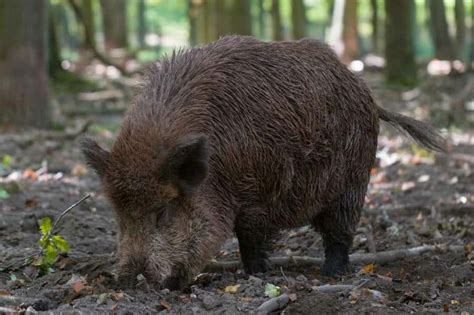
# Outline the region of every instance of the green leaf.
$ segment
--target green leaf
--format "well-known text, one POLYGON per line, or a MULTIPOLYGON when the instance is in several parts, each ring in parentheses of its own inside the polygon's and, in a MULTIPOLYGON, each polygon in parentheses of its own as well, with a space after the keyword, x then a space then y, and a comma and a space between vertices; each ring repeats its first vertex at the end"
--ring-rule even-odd
POLYGON ((42 264, 48 265, 52 265, 56 261, 58 254, 56 248, 50 243, 44 248, 43 249, 43 257, 42 264))
POLYGON ((18 279, 16 275, 14 274, 10 274, 9 279, 9 281, 16 281, 18 279))
POLYGON ((52 223, 51 218, 47 217, 43 217, 40 222, 40 227, 41 233, 42 235, 46 235, 51 232, 52 227, 52 223))
POLYGON ((67 253, 68 252, 70 248, 68 243, 62 236, 58 235, 54 235, 52 238, 52 240, 55 245, 59 250, 59 251, 63 253, 67 253))
POLYGON ((10 196, 8 192, 2 188, 0 188, 0 199, 5 199, 9 197, 10 196))
POLYGON ((265 295, 271 298, 279 296, 281 293, 280 287, 270 283, 267 283, 265 286, 265 295))
POLYGON ((2 159, 2 166, 5 168, 9 168, 13 160, 13 157, 9 155, 4 155, 2 159))

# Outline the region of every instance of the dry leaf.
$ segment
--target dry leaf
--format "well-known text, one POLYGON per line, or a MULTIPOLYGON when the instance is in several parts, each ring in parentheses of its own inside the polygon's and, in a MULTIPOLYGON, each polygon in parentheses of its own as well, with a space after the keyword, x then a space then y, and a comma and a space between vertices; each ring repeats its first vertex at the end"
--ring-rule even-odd
POLYGON ((452 299, 454 300, 451 300, 451 304, 453 305, 457 305, 461 303, 460 302, 459 300, 452 299))
POLYGON ((74 292, 78 294, 85 288, 85 285, 83 281, 81 280, 76 280, 78 281, 74 282, 73 287, 74 292))
POLYGON ((111 299, 115 301, 119 301, 119 300, 123 299, 124 295, 124 293, 122 292, 115 292, 111 293, 111 299))
POLYGON ((361 270, 362 273, 365 274, 370 274, 374 273, 375 265, 373 264, 367 264, 369 265, 365 265, 361 270))
POLYGON ((38 175, 33 169, 30 168, 26 169, 23 173, 23 177, 28 178, 29 178, 34 181, 36 181, 38 179, 38 175))
POLYGON ((3 290, 0 290, 0 296, 10 296, 11 294, 9 291, 5 290, 1 289, 3 290))
POLYGON ((168 302, 165 300, 160 300, 160 305, 166 309, 169 310, 172 308, 172 305, 168 302))
POLYGON ((87 169, 85 165, 80 163, 78 163, 73 167, 71 172, 73 176, 81 177, 87 173, 87 169))
POLYGON ((288 294, 289 299, 291 302, 295 302, 297 300, 297 296, 296 293, 290 293, 292 294, 288 294))
POLYGON ((447 304, 443 304, 443 311, 446 313, 450 312, 449 311, 449 305, 447 304))
POLYGON ((233 294, 237 293, 240 287, 240 284, 237 284, 235 285, 226 286, 223 292, 233 294))

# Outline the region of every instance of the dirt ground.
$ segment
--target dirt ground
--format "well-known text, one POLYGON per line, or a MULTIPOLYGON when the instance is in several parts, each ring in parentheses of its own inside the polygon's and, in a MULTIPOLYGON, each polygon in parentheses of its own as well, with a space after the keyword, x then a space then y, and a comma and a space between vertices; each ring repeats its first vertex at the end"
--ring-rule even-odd
MULTIPOLYGON (((474 131, 469 111, 461 115, 465 120, 460 128, 452 124, 454 115, 445 108, 461 92, 467 81, 466 77, 428 79, 417 89, 409 91, 389 89, 380 84, 380 76, 367 77, 383 107, 424 119, 433 119, 441 125, 451 124, 445 131, 451 147, 449 154, 433 154, 418 147, 392 130, 384 128, 379 140, 378 164, 374 169, 361 222, 354 242, 353 253, 381 252, 427 245, 439 245, 436 249, 415 257, 396 259, 380 264, 353 264, 354 272, 339 279, 321 277, 319 264, 305 266, 290 264, 260 275, 246 276, 240 268, 200 274, 188 289, 178 292, 166 290, 156 291, 144 285, 134 290, 120 290, 115 282, 114 258, 116 231, 113 211, 101 191, 97 176, 85 167, 78 145, 79 138, 73 133, 87 121, 92 122, 86 132, 106 147, 112 144, 120 123, 120 110, 127 102, 127 97, 91 102, 80 101, 79 95, 58 95, 58 104, 78 104, 86 115, 63 118, 70 130, 54 132, 4 129, 0 133, 0 159, 7 154, 14 159, 0 169, 0 187, 9 194, 0 198, 0 314, 9 312, 30 313, 45 311, 88 314, 92 312, 127 314, 236 314, 257 312, 257 308, 271 298, 264 295, 267 283, 279 286, 282 294, 289 297, 274 314, 360 313, 445 312, 460 314, 474 314, 474 260, 472 249, 474 238, 474 131), (56 230, 68 241, 71 247, 69 254, 60 257, 52 273, 39 277, 35 269, 24 264, 25 258, 38 253, 38 221, 44 217, 57 218, 61 211, 88 193, 92 196, 70 212, 56 230), (334 285, 343 284, 350 285, 336 292, 322 292, 320 287, 326 284, 334 285), (457 250, 449 250, 448 245, 457 246, 457 250)), ((321 237, 308 226, 297 229, 283 231, 270 256, 300 256, 323 257, 321 237)), ((238 259, 238 243, 230 234, 216 258, 220 262, 238 259)))

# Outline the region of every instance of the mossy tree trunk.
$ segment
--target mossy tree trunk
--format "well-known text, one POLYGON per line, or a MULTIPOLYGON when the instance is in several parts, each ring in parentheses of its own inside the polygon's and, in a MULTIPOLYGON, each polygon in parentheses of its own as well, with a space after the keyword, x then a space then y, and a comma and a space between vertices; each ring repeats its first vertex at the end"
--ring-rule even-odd
POLYGON ((386 66, 385 73, 387 82, 394 84, 401 85, 410 86, 415 84, 417 79, 415 57, 414 40, 413 42, 414 25, 412 22, 412 12, 414 9, 414 4, 413 0, 385 0, 386 25, 385 26, 385 50, 386 66))
POLYGON ((19 1, 5 0, 0 0, 0 114, 0 124, 6 124, 18 126, 49 128, 51 119, 50 113, 47 67, 48 42, 47 38, 48 30, 48 4, 46 0, 23 0, 19 1))

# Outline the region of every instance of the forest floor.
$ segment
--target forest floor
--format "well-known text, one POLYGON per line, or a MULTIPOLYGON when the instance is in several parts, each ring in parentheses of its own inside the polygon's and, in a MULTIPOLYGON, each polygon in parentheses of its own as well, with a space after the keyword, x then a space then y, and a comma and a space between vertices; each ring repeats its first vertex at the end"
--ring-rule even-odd
MULTIPOLYGON (((49 131, 4 129, 0 134, 0 157, 8 155, 0 169, 0 313, 46 311, 88 314, 92 312, 128 314, 234 314, 255 312, 266 301, 281 302, 272 312, 276 314, 356 313, 375 312, 379 313, 442 312, 474 314, 474 259, 472 248, 474 237, 474 132, 471 112, 460 115, 467 120, 461 128, 450 127, 446 132, 451 145, 449 154, 433 154, 418 147, 392 130, 383 128, 379 141, 378 162, 373 170, 365 207, 353 246, 353 253, 365 255, 371 251, 377 257, 390 250, 401 250, 426 245, 437 245, 425 253, 411 257, 389 259, 372 265, 369 260, 353 264, 354 272, 337 280, 320 276, 320 264, 287 264, 266 273, 248 277, 238 268, 200 274, 188 290, 178 292, 166 290, 155 291, 144 286, 136 290, 119 290, 114 280, 114 257, 116 232, 113 211, 101 191, 98 177, 86 167, 79 149, 77 131, 89 120, 87 132, 105 146, 110 147, 120 124, 120 110, 127 102, 129 93, 115 92, 99 101, 96 94, 58 95, 58 101, 62 107, 83 108, 81 114, 63 120, 71 129, 54 132, 49 131), (39 220, 47 215, 55 220, 63 210, 86 194, 92 195, 65 216, 57 231, 70 243, 70 253, 60 257, 53 273, 40 277, 36 269, 25 265, 25 258, 38 253, 39 220), (270 285, 280 286, 280 298, 268 297, 270 285)), ((433 118, 433 108, 443 108, 459 95, 468 81, 466 76, 427 79, 419 88, 409 91, 389 89, 380 84, 380 76, 372 75, 367 78, 383 107, 424 119, 433 118)), ((270 256, 298 256, 323 257, 321 237, 308 226, 297 229, 283 231, 270 256)), ((222 262, 238 259, 238 243, 230 234, 215 260, 222 262)), ((450 111, 437 116, 443 124, 451 121, 450 111)))

